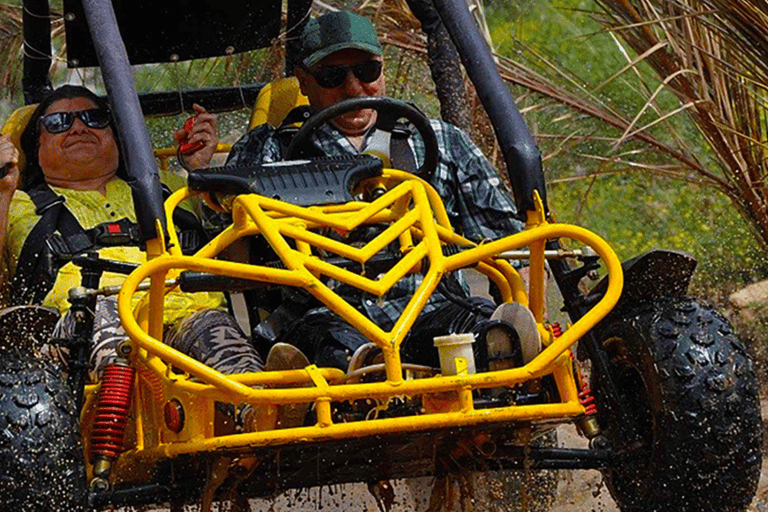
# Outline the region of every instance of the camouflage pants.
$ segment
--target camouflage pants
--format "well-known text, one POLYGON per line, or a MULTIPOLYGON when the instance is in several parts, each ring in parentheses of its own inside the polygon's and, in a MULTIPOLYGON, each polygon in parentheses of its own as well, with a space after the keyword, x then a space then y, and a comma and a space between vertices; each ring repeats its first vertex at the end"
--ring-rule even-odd
MULTIPOLYGON (((251 344, 233 317, 224 311, 216 309, 205 309, 191 314, 164 331, 164 343, 226 375, 259 371, 263 369, 263 363, 257 351, 251 344)), ((89 361, 89 374, 92 381, 96 381, 99 375, 107 365, 115 359, 117 346, 126 338, 126 333, 121 325, 117 311, 117 302, 115 297, 99 297, 95 313, 91 351, 89 361)), ((73 338, 75 323, 73 315, 67 313, 60 320, 54 330, 53 337, 73 338)), ((68 357, 65 349, 61 349, 53 356, 65 365, 68 357)))

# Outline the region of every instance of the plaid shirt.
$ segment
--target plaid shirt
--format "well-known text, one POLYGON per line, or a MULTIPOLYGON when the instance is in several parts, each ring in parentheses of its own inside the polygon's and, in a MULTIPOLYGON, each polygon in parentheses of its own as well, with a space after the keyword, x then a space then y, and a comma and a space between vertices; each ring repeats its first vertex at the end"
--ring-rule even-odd
MULTIPOLYGON (((468 239, 478 242, 485 239, 495 239, 522 231, 524 225, 517 217, 517 211, 513 200, 506 190, 498 174, 477 146, 460 130, 454 126, 438 120, 431 120, 431 125, 437 136, 439 152, 438 166, 431 183, 443 200, 453 228, 468 239)), ((383 328, 390 328, 398 318, 421 280, 419 275, 411 275, 403 279, 382 298, 363 294, 348 295, 340 291, 351 304, 366 313, 368 317, 383 328)), ((282 160, 281 150, 275 129, 266 124, 258 127, 246 134, 233 147, 226 165, 254 165, 282 160)), ((313 142, 326 156, 346 156, 359 152, 338 130, 326 124, 314 133, 313 142)), ((424 143, 419 134, 415 133, 408 139, 418 167, 424 162, 424 143)), ((436 309, 447 299, 436 292, 425 307, 424 312, 436 309)))

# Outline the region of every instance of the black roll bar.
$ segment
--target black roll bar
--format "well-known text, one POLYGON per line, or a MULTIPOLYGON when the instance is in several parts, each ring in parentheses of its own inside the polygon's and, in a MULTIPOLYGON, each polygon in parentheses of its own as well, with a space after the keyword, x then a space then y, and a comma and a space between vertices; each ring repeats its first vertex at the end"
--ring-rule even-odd
POLYGON ((518 208, 521 212, 534 210, 533 192, 538 191, 548 214, 546 191, 540 152, 520 112, 516 106, 514 98, 499 74, 495 62, 486 42, 480 33, 465 2, 453 0, 432 0, 453 40, 468 74, 489 117, 507 165, 507 170, 518 208))
POLYGON ((111 1, 107 0, 82 0, 83 7, 96 52, 110 104, 114 117, 121 145, 121 153, 128 175, 127 183, 131 186, 141 238, 145 241, 156 238, 155 220, 159 220, 167 240, 167 226, 163 204, 162 190, 156 161, 152 151, 151 141, 145 124, 125 46, 122 40, 111 1))
POLYGON ((23 0, 23 27, 24 49, 22 86, 25 104, 39 103, 52 89, 48 74, 51 63, 51 37, 50 10, 48 0, 23 0))
POLYGON ((289 76, 293 75, 295 68, 299 63, 299 56, 301 48, 300 39, 304 27, 309 18, 309 11, 314 0, 288 0, 288 12, 286 38, 285 75, 289 76))
POLYGON ((255 103, 259 93, 263 87, 264 83, 226 87, 217 87, 185 90, 174 92, 156 92, 139 94, 139 100, 143 114, 147 116, 164 116, 175 115, 187 112, 192 112, 192 105, 196 103, 205 107, 208 112, 215 113, 227 112, 242 109, 251 109, 255 103))

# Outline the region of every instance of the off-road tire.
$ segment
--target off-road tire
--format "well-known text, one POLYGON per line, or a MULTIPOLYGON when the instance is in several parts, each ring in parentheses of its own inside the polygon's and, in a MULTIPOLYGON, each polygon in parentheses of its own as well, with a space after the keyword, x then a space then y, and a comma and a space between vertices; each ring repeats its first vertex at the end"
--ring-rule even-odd
POLYGON ((46 361, 34 358, 31 354, 24 357, 0 357, 0 505, 3 510, 16 510, 28 512, 78 512, 86 510, 87 488, 83 453, 78 424, 78 416, 72 396, 58 367, 46 361))
POLYGON ((592 380, 599 406, 598 416, 609 449, 635 457, 603 471, 607 486, 622 512, 686 511, 733 512, 745 510, 755 493, 761 468, 761 422, 757 382, 751 358, 725 318, 711 307, 689 298, 661 298, 628 307, 605 320, 599 330, 600 340, 611 361, 611 374, 619 390, 620 398, 640 423, 640 440, 627 439, 603 392, 604 380, 593 373, 592 380))

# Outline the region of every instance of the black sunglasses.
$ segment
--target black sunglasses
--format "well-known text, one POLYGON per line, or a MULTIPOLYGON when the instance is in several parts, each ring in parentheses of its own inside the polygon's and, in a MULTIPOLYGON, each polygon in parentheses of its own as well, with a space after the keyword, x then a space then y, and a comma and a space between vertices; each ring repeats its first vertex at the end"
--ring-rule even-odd
POLYGON ((381 76, 382 68, 382 62, 377 60, 371 60, 352 65, 332 65, 322 66, 315 70, 306 69, 315 79, 318 84, 324 88, 334 88, 344 84, 350 70, 358 80, 364 83, 371 83, 377 80, 381 76))
POLYGON ((110 125, 110 111, 103 108, 95 108, 73 112, 55 112, 42 116, 39 121, 49 133, 55 134, 64 132, 70 129, 73 125, 76 117, 80 119, 88 128, 103 129, 110 125))

